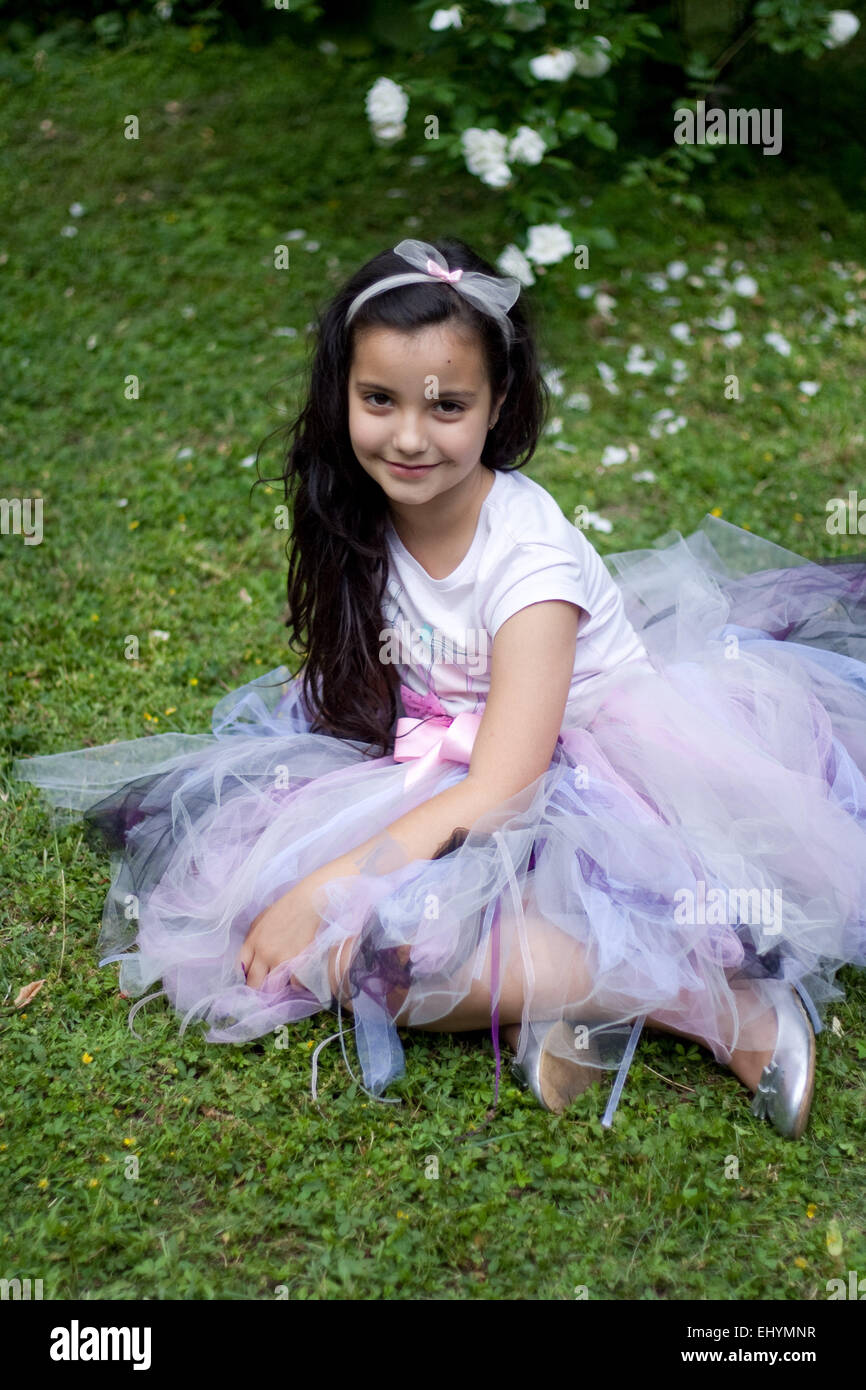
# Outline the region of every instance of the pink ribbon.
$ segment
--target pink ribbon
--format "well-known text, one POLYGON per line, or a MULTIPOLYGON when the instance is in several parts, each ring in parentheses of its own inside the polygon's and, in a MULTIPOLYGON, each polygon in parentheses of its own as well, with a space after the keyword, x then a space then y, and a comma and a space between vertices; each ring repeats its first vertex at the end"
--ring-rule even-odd
POLYGON ((427 259, 426 268, 428 273, 448 282, 455 283, 460 280, 463 274, 463 268, 457 268, 451 271, 446 270, 431 258, 427 259))
POLYGON ((447 761, 469 764, 473 745, 483 714, 465 711, 455 716, 449 716, 433 692, 421 696, 402 683, 400 689, 403 707, 411 717, 401 717, 396 721, 394 762, 417 760, 414 767, 407 771, 405 786, 407 790, 425 776, 429 770, 447 761))

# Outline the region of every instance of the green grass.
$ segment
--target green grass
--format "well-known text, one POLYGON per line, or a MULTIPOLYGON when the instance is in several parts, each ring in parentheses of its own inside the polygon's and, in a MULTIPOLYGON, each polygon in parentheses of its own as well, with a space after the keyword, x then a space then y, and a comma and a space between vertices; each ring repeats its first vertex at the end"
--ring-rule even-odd
MULTIPOLYGON (((43 803, 9 775, 11 758, 177 729, 203 733, 219 696, 285 660, 283 533, 273 529, 270 497, 242 464, 296 401, 310 318, 321 301, 362 258, 405 235, 459 234, 494 258, 513 234, 496 197, 475 180, 405 167, 405 153, 376 153, 368 137, 362 97, 379 68, 277 43, 255 53, 230 45, 191 54, 170 28, 156 46, 116 54, 51 52, 31 81, 10 87, 0 139, 0 180, 13 213, 3 225, 1 496, 44 497, 43 544, 2 537, 3 682, 9 709, 3 732, 0 1174, 5 1198, 0 1277, 43 1277, 46 1298, 275 1298, 283 1285, 291 1298, 573 1299, 582 1285, 591 1299, 824 1299, 827 1279, 866 1268, 865 1200, 855 1161, 863 1150, 864 978, 843 971, 848 998, 834 1007, 843 1031, 819 1036, 817 1098, 805 1140, 791 1145, 749 1114, 747 1092, 705 1053, 661 1036, 643 1038, 611 1132, 599 1127, 610 1079, 554 1118, 504 1076, 493 1120, 491 1037, 403 1031, 407 1073, 378 1105, 348 1080, 335 1042, 319 1058, 320 1105, 310 1100, 310 1048, 334 1029, 330 1014, 296 1024, 284 1051, 271 1039, 237 1048, 207 1044, 157 998, 139 1013, 133 1038, 113 967, 97 968, 96 937, 109 871, 107 855, 74 825, 52 831, 43 803), (295 228, 288 274, 272 269, 273 246, 295 228), (12 1006, 22 984, 47 981, 25 1011, 12 1006), (142 123, 138 142, 121 135, 130 112, 142 123), (140 399, 123 396, 129 375, 140 377, 140 399), (125 659, 128 637, 139 637, 140 661, 125 659)), ((577 272, 541 289, 545 366, 562 369, 561 434, 547 435, 528 472, 552 491, 568 516, 580 502, 614 521, 612 534, 588 533, 602 553, 645 545, 673 526, 687 535, 709 510, 805 555, 859 554, 859 538, 825 533, 825 501, 856 486, 862 453, 866 354, 861 324, 819 330, 823 306, 863 312, 866 283, 855 277, 864 218, 841 205, 830 179, 805 178, 757 158, 754 180, 713 178, 705 222, 680 219, 616 188, 598 189, 593 214, 617 231, 618 249, 593 258, 589 280, 615 294, 616 325, 592 324, 577 272), (672 287, 684 303, 666 310, 641 277, 680 257, 698 272, 719 242, 759 280, 763 303, 735 301, 744 345, 729 351, 704 327, 691 348, 673 342, 669 324, 713 313, 712 288, 672 287), (630 341, 664 352, 654 377, 627 376, 621 367, 630 341), (690 422, 677 435, 648 436, 651 413, 668 404, 690 422), (604 446, 634 442, 638 464, 601 468, 604 446), (675 357, 691 367, 676 396, 663 393, 675 357), (772 327, 793 343, 787 360, 761 341, 772 327), (595 363, 615 366, 621 395, 604 391, 595 363), (579 389, 592 397, 588 414, 563 405, 579 389), (724 377, 738 373, 742 400, 725 400, 724 377), (823 383, 811 400, 796 390, 802 379, 823 383), (632 472, 650 468, 656 483, 634 483, 632 472)), ((273 442, 261 471, 279 471, 273 442)))

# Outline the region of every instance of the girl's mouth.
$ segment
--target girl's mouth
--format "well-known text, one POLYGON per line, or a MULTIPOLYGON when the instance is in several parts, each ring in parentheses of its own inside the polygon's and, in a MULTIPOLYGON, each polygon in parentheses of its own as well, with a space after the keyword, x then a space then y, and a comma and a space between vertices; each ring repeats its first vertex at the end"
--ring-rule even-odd
POLYGON ((392 462, 388 460, 384 460, 390 469, 399 476, 425 475, 438 465, 436 464, 424 466, 408 466, 392 462))

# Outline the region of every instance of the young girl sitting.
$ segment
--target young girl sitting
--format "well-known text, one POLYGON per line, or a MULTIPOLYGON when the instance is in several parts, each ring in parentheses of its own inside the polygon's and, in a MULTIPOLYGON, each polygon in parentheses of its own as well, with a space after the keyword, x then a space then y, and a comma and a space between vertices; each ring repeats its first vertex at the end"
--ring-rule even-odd
POLYGON ((104 961, 121 960, 121 989, 137 996, 158 980, 186 1025, 204 1019, 211 1041, 242 1042, 324 1009, 351 1012, 365 1085, 376 1098, 405 1068, 397 1028, 493 1031, 498 1096, 500 1028, 516 1053, 516 1069, 545 1107, 558 1112, 606 1069, 620 1069, 603 1121, 609 1125, 643 1024, 699 1041, 755 1094, 752 1110, 790 1138, 802 1134, 811 1107, 819 1020, 842 963, 866 964, 866 563, 816 564, 712 516, 686 540, 675 531, 647 549, 602 558, 546 490, 521 471, 538 442, 547 397, 519 287, 458 240, 404 241, 359 268, 321 316, 307 400, 292 427, 283 481, 292 519, 288 588, 291 638, 306 656, 298 676, 281 667, 224 698, 214 710, 212 734, 171 734, 18 761, 15 773, 103 829, 115 849, 100 941, 104 961))

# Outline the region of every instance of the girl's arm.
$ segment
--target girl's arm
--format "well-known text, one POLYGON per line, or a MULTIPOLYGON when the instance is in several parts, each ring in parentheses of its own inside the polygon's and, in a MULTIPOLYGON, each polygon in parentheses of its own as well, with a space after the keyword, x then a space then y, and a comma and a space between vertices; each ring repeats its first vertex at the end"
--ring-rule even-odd
POLYGON ((408 860, 431 859, 458 826, 469 827, 488 811, 516 794, 546 772, 561 728, 573 670, 580 607, 563 600, 547 600, 523 608, 500 626, 493 643, 489 693, 474 743, 467 777, 396 820, 386 829, 311 873, 254 921, 239 958, 249 968, 248 983, 258 985, 270 968, 301 953, 320 925, 314 902, 318 889, 331 880, 359 873, 367 856, 381 848, 385 867, 395 841, 408 860))
POLYGON ((493 644, 489 695, 474 743, 468 773, 461 782, 432 797, 391 824, 383 831, 309 875, 306 882, 326 880, 358 872, 364 858, 378 847, 396 840, 409 860, 431 857, 457 826, 470 826, 490 809, 516 794, 547 770, 561 728, 572 675, 580 610, 574 603, 552 599, 520 610, 500 627, 493 644))

